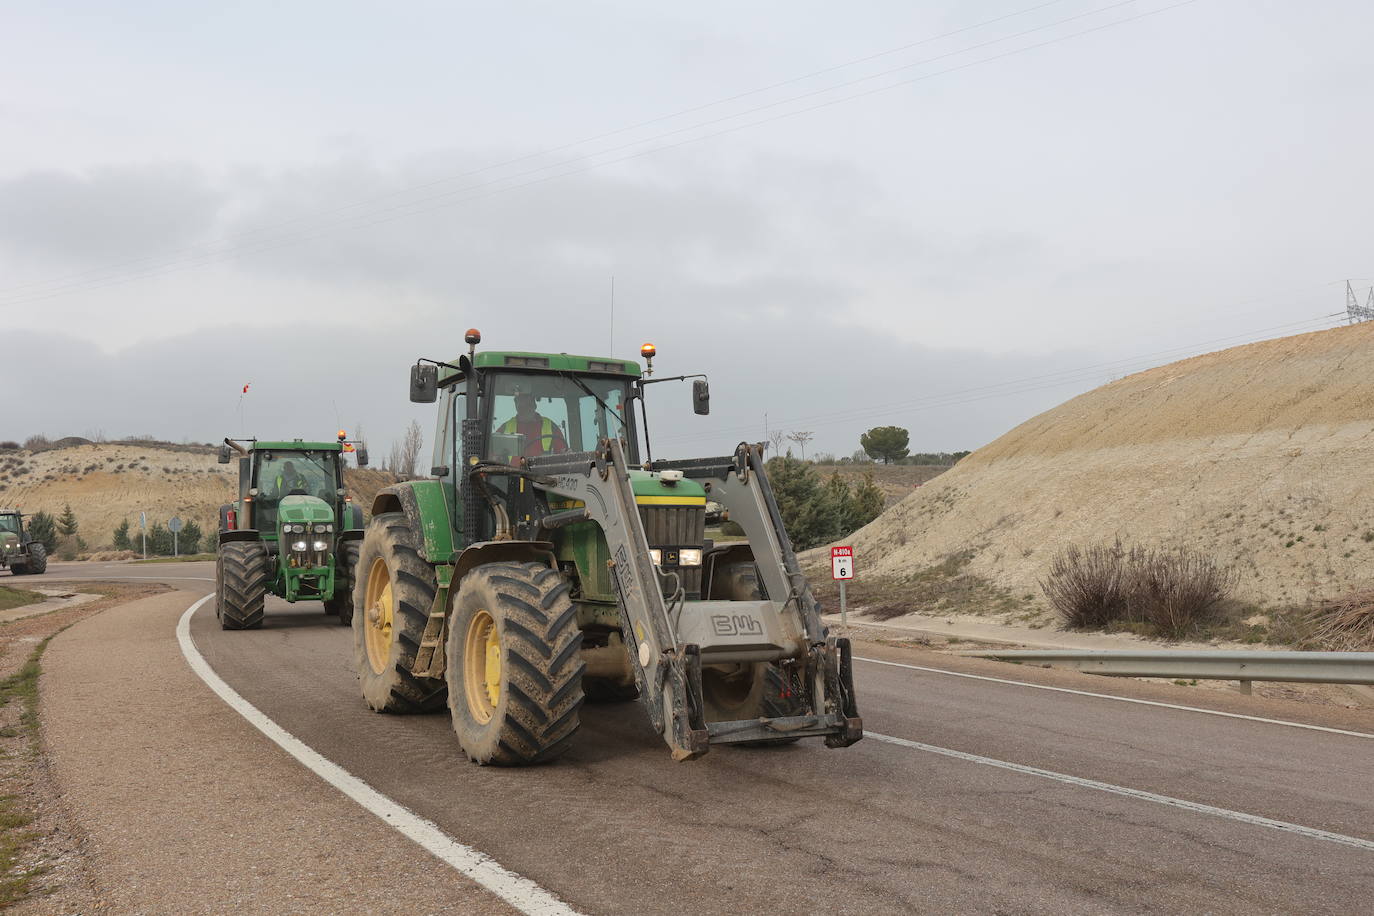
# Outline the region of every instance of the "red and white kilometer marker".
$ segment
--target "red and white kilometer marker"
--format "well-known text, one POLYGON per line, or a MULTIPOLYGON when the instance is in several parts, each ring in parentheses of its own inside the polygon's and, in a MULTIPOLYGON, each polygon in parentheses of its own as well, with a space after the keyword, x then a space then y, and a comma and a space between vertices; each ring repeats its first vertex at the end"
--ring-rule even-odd
POLYGON ((839 581, 839 590, 842 625, 847 626, 846 585, 847 580, 853 579, 855 574, 853 549, 849 546, 833 546, 831 550, 832 579, 839 581))

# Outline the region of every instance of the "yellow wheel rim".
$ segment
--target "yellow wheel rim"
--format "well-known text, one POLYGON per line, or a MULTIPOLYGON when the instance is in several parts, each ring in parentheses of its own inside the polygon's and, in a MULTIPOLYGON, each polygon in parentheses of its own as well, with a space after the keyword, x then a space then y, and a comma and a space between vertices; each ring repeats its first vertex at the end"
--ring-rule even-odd
POLYGON ((463 663, 465 694, 469 710, 478 723, 485 724, 491 720, 500 697, 500 688, 502 659, 499 636, 494 619, 487 611, 478 609, 474 614, 465 633, 463 663))
POLYGON ((365 618, 364 622, 365 644, 369 664, 375 674, 382 675, 389 665, 393 639, 394 599, 392 580, 389 570, 383 558, 377 557, 368 571, 365 594, 365 618))

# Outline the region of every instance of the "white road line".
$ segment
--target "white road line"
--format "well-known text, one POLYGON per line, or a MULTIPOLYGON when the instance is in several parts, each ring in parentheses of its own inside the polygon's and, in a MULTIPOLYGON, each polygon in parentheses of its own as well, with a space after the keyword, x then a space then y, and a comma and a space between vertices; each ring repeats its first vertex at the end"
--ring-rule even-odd
POLYGON ((449 837, 435 824, 404 807, 329 760, 288 732, 247 701, 217 675, 196 648, 190 634, 190 621, 194 612, 215 596, 207 595, 191 605, 179 620, 176 631, 182 652, 191 668, 217 695, 261 732, 322 779, 444 862, 501 898, 521 912, 541 916, 576 916, 577 912, 555 896, 532 881, 505 868, 486 855, 449 837))
POLYGON ((1374 852, 1374 841, 1331 832, 1232 810, 1097 781, 904 739, 866 731, 864 737, 903 747, 1056 781, 1078 787, 1095 790, 1249 824, 1374 852))
POLYGON ((1089 697, 1203 714, 1368 739, 1374 739, 1374 734, 1228 712, 1203 708, 1092 692, 948 670, 865 657, 854 656, 854 660, 875 664, 1008 685, 1024 687, 1089 697))

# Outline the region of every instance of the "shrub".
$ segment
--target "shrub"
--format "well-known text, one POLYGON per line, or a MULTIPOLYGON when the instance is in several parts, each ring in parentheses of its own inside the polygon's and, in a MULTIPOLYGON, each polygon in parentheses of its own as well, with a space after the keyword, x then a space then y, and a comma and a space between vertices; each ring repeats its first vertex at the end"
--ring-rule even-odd
POLYGON ((1048 600, 1070 628, 1098 628, 1120 622, 1133 625, 1148 624, 1158 635, 1177 640, 1214 615, 1235 584, 1234 570, 1219 564, 1211 556, 1186 548, 1165 549, 1123 548, 1119 541, 1111 547, 1068 548, 1052 561, 1047 579, 1039 583, 1048 600))
POLYGON ((1077 629, 1102 627, 1124 615, 1127 606, 1125 582, 1124 552, 1119 542, 1111 548, 1098 546, 1084 549, 1071 545, 1052 560, 1047 579, 1040 581, 1041 588, 1052 607, 1061 615, 1068 627, 1077 629))
POLYGON ((1185 548, 1169 550, 1147 550, 1136 546, 1126 557, 1127 580, 1127 615, 1130 620, 1149 622, 1163 637, 1180 639, 1198 624, 1214 616, 1219 604, 1228 596, 1236 578, 1233 570, 1217 563, 1211 556, 1185 548))

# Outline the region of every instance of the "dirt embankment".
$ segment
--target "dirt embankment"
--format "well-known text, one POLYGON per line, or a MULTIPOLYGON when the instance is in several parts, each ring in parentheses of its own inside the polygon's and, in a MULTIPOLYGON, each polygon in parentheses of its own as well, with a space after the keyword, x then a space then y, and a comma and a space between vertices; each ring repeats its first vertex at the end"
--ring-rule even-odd
POLYGON ((852 537, 866 575, 905 578, 959 555, 969 557, 965 569, 1017 594, 1035 594, 1052 557, 1067 544, 1185 545, 1201 549, 1240 570, 1237 598, 1262 604, 1286 603, 1330 595, 1369 581, 1374 554, 1374 434, 1374 322, 1233 348, 1160 367, 1110 383, 1029 420, 918 489, 852 537))
MULTIPOLYGON (((33 452, 23 450, 0 452, 0 506, 14 506, 29 514, 44 510, 56 516, 69 504, 78 520, 78 532, 92 551, 109 546, 116 526, 127 518, 137 531, 140 510, 146 513, 149 524, 163 523, 173 516, 196 521, 205 532, 216 530, 219 506, 234 499, 237 485, 237 463, 218 464, 214 453, 176 450, 150 445, 95 443, 33 452)), ((395 481, 395 476, 388 471, 350 468, 344 473, 351 498, 367 510, 377 491, 395 481)))

